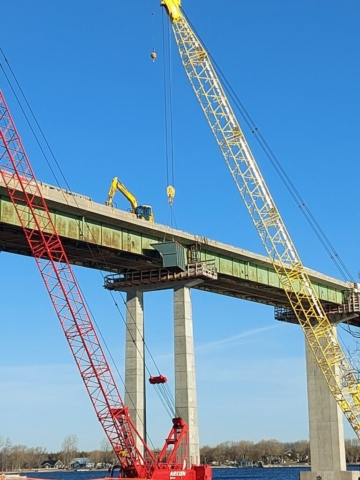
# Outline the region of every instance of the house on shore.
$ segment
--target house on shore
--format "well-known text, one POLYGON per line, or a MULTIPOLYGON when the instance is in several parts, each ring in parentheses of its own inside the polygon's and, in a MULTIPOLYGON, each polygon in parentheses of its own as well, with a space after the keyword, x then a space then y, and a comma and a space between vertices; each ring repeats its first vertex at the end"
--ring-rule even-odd
POLYGON ((54 459, 52 460, 46 460, 41 463, 40 467, 43 469, 63 469, 64 467, 63 461, 54 459))
POLYGON ((78 457, 80 458, 75 458, 71 460, 70 464, 70 468, 73 469, 77 470, 80 469, 87 469, 94 468, 95 466, 95 464, 88 459, 90 458, 84 457, 78 457))

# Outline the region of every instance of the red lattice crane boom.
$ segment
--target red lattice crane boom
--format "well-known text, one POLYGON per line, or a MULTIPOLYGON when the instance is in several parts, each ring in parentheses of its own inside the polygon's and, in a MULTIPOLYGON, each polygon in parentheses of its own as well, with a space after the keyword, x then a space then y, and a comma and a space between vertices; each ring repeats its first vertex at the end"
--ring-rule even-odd
POLYGON ((182 419, 173 419, 173 426, 160 454, 156 458, 136 429, 122 400, 109 367, 84 300, 61 241, 26 154, 7 106, 3 95, 0 90, 0 172, 32 253, 35 259, 81 375, 97 415, 119 461, 122 474, 129 478, 145 478, 157 480, 167 480, 179 475, 191 480, 209 479, 211 475, 209 467, 203 466, 196 466, 186 469, 184 460, 187 454, 187 437, 188 427, 182 419), (137 447, 136 438, 140 439, 143 446, 143 454, 137 447), (181 444, 182 454, 180 460, 177 454, 181 444))
POLYGON ((1 174, 27 240, 37 264, 86 387, 98 417, 115 452, 127 451, 127 457, 118 456, 123 468, 129 470, 129 476, 143 476, 143 472, 138 465, 145 463, 135 446, 132 425, 115 383, 92 323, 91 319, 61 241, 57 233, 46 203, 41 193, 2 93, 0 91, 0 162, 1 174))

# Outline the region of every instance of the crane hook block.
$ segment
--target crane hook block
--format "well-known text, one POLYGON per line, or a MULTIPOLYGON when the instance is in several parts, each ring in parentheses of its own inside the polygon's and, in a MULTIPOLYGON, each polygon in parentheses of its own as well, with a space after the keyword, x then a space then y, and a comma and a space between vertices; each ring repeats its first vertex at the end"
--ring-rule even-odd
POLYGON ((151 56, 151 57, 153 61, 154 63, 157 57, 157 55, 155 49, 153 49, 153 50, 150 56, 151 56))
POLYGON ((175 188, 172 186, 170 184, 167 188, 168 203, 171 205, 172 205, 174 197, 175 197, 175 188))
POLYGON ((150 376, 149 380, 150 384, 162 384, 167 382, 167 378, 164 376, 160 374, 159 376, 150 376))

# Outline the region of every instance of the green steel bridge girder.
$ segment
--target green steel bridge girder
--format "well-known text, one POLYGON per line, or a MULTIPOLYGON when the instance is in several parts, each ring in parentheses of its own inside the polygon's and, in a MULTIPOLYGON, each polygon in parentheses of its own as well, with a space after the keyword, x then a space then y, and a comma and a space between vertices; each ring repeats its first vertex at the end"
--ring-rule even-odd
MULTIPOLYGON (((130 269, 141 270, 162 267, 162 260, 152 244, 175 240, 187 249, 196 244, 199 248, 198 253, 202 262, 214 262, 218 275, 218 279, 205 281, 193 288, 281 307, 287 307, 288 303, 285 293, 271 264, 267 257, 158 224, 138 219, 133 214, 94 202, 88 197, 70 192, 45 184, 41 184, 41 190, 49 208, 56 228, 63 241, 69 260, 73 264, 115 273, 121 273, 130 269)), ((4 185, 0 181, 0 250, 16 254, 31 255, 24 236, 17 216, 4 185)), ((324 304, 341 305, 344 299, 344 292, 350 288, 349 284, 308 269, 312 281, 319 297, 324 304)))

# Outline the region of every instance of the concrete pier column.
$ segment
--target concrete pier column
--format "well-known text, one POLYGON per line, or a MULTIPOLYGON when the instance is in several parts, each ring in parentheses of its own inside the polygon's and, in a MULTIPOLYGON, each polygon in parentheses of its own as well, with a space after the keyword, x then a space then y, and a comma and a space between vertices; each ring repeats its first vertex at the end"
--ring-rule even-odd
POLYGON ((175 399, 176 409, 181 418, 183 418, 189 427, 189 447, 188 464, 200 464, 200 458, 197 401, 194 348, 191 295, 191 291, 189 287, 174 288, 174 339, 175 361, 175 399))
MULTIPOLYGON (((311 472, 301 472, 300 476, 300 480, 358 480, 360 475, 359 471, 346 471, 346 463, 342 412, 331 393, 320 368, 317 363, 314 355, 306 340, 307 387, 308 394, 309 430, 310 438, 311 468, 311 472)), ((336 335, 336 329, 334 326, 334 332, 336 335)))
MULTIPOLYGON (((144 323, 143 292, 135 292, 133 293, 127 293, 126 310, 126 342, 125 365, 125 393, 124 400, 125 404, 129 409, 130 416, 141 436, 145 439, 145 396, 144 373, 144 323)), ((141 442, 137 441, 137 447, 142 453, 143 447, 141 442)))

